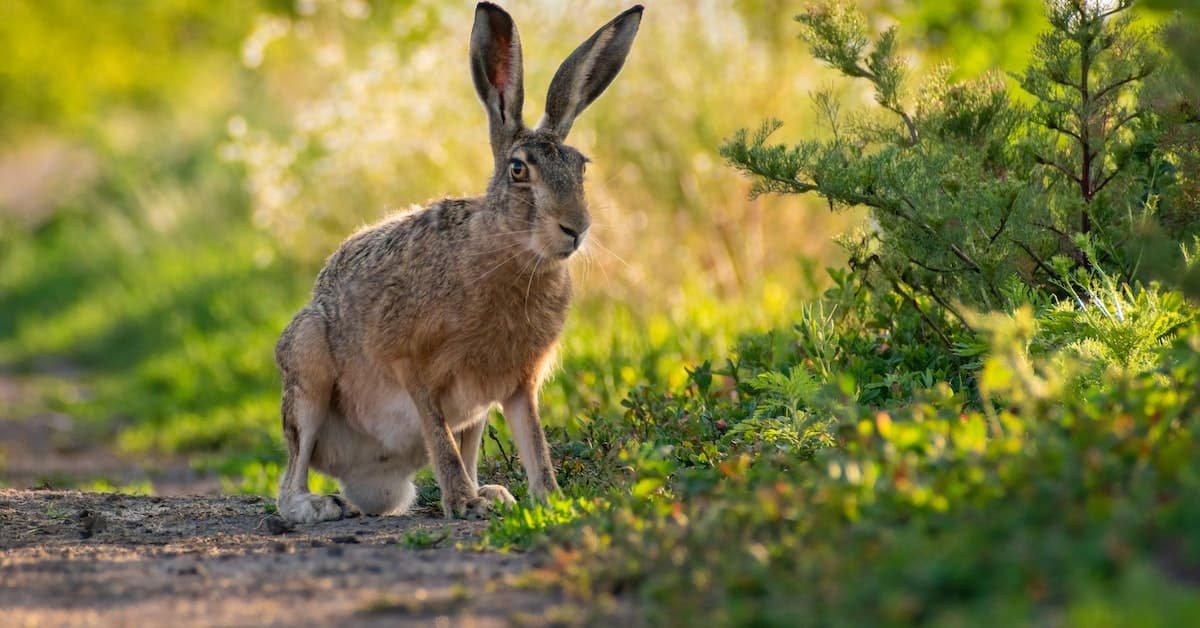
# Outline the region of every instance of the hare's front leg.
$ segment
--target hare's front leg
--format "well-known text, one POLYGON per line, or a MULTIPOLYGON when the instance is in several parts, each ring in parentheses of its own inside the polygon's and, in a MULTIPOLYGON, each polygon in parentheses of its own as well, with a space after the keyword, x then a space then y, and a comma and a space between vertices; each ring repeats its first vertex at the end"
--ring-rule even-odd
POLYGON ((559 491, 544 432, 538 413, 536 395, 536 390, 531 386, 524 386, 503 402, 503 410, 513 435, 525 471, 530 492, 535 498, 543 499, 548 495, 559 491))
POLYGON ((473 486, 477 487, 478 496, 493 502, 498 501, 510 504, 516 501, 505 486, 494 484, 478 486, 478 455, 480 448, 483 434, 487 425, 488 414, 486 410, 482 417, 472 422, 458 434, 458 441, 460 454, 473 486))
POLYGON ((490 501, 478 495, 477 488, 462 459, 457 438, 451 429, 438 402, 427 388, 412 391, 421 416, 422 432, 436 479, 441 491, 443 509, 446 517, 484 518, 489 511, 490 501))

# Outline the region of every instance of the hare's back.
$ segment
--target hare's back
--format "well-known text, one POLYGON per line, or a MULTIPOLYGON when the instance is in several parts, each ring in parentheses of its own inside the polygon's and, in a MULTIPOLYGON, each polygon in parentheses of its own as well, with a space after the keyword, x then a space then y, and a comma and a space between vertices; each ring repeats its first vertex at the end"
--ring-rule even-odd
POLYGON ((390 283, 407 279, 413 280, 437 268, 445 268, 445 261, 453 258, 453 252, 467 236, 469 218, 479 204, 479 199, 446 199, 422 208, 395 214, 357 232, 345 240, 335 253, 329 257, 317 280, 317 291, 337 292, 359 282, 383 281, 390 283))

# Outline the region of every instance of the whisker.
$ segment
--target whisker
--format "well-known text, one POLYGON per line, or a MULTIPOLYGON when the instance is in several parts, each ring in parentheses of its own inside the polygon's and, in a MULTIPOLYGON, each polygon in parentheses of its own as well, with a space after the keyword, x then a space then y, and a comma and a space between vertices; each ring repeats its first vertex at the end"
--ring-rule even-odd
POLYGON ((515 230, 495 231, 486 232, 486 234, 469 234, 462 237, 453 239, 453 241, 465 241, 475 239, 482 239, 485 237, 497 237, 504 236, 519 235, 531 233, 531 231, 527 229, 513 229, 515 230))
POLYGON ((590 280, 592 263, 591 265, 590 252, 585 248, 581 248, 579 252, 582 265, 583 280, 586 282, 590 280))
POLYGON ((626 268, 630 268, 630 265, 622 258, 610 249, 601 243, 598 238, 593 237, 592 240, 595 244, 621 262, 626 268))
POLYGON ((524 263, 515 275, 517 278, 537 262, 540 256, 535 255, 530 257, 530 259, 524 263))
POLYGON ((519 251, 502 261, 463 287, 470 287, 476 285, 486 277, 506 264, 521 255, 524 251, 519 251))
POLYGON ((589 246, 588 255, 589 262, 594 260, 595 264, 600 268, 605 277, 606 284, 606 288, 610 286, 611 282, 611 279, 608 274, 604 264, 599 261, 600 260, 595 260, 595 254, 593 250, 592 251, 589 246))
POLYGON ((528 308, 530 291, 534 277, 543 258, 539 255, 535 264, 530 274, 530 276, 525 293, 525 299, 524 303, 527 322, 532 323, 528 308))
POLYGON ((473 252, 479 255, 488 255, 508 250, 518 246, 522 246, 526 243, 520 242, 516 242, 489 249, 482 249, 473 252))

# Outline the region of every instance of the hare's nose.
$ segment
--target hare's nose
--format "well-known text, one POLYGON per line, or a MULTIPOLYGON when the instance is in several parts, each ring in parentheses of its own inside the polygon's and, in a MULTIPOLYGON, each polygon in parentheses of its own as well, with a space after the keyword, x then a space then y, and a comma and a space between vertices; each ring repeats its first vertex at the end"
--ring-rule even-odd
POLYGON ((560 223, 559 226, 561 231, 566 235, 572 239, 573 243, 573 248, 578 248, 579 244, 579 232, 567 226, 560 223))

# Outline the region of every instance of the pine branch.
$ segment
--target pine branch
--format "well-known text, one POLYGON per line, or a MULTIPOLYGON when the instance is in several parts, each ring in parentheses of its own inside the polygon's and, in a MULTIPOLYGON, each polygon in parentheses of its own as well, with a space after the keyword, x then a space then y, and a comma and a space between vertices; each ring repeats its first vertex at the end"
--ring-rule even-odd
POLYGON ((1065 176, 1072 181, 1076 183, 1081 183, 1081 178, 1065 167, 1057 163, 1038 154, 1034 154, 1035 162, 1041 165, 1045 165, 1050 166, 1061 172, 1065 176))
POLYGON ((989 238, 989 244, 994 244, 996 240, 1004 230, 1007 225, 1009 220, 1014 212, 1016 200, 1015 194, 1010 200, 1008 205, 999 225, 994 233, 989 238))
POLYGON ((1042 126, 1050 130, 1062 133, 1071 137, 1078 141, 1082 141, 1082 136, 1078 133, 1067 128, 1059 124, 1057 120, 1049 119, 1041 121, 1042 126))
POLYGON ((1144 79, 1153 73, 1154 68, 1150 66, 1145 66, 1134 73, 1121 79, 1117 80, 1102 88, 1097 89, 1092 98, 1095 101, 1099 101, 1114 90, 1118 89, 1123 86, 1144 79))
MULTIPOLYGON (((925 292, 947 311, 951 313, 963 326, 966 330, 973 332, 974 330, 967 320, 957 309, 953 307, 936 292, 931 288, 926 288, 925 292)), ((987 287, 994 291, 994 287, 989 284, 987 287)))
POLYGON ((1099 194, 1100 191, 1120 173, 1123 169, 1124 164, 1117 165, 1117 167, 1098 183, 1093 192, 1093 195, 1099 194))
POLYGON ((1054 277, 1055 274, 1051 268, 1028 246, 1022 242, 1013 238, 1008 238, 1008 240, 1023 250, 1034 262, 1036 266, 1044 271, 1048 277, 1054 277))
POLYGON ((940 326, 935 323, 920 306, 913 295, 902 288, 907 287, 915 292, 911 285, 906 282, 900 277, 885 271, 891 280, 896 291, 901 297, 906 302, 917 312, 922 320, 942 341, 948 349, 953 349, 953 344, 940 326))
POLYGON ((940 274, 956 274, 975 269, 969 267, 945 268, 939 268, 923 262, 914 258, 908 258, 911 263, 925 270, 940 274))
POLYGON ((1145 112, 1135 110, 1129 114, 1118 119, 1114 126, 1109 129, 1109 135, 1114 134, 1130 122, 1136 119, 1143 117, 1145 112))

